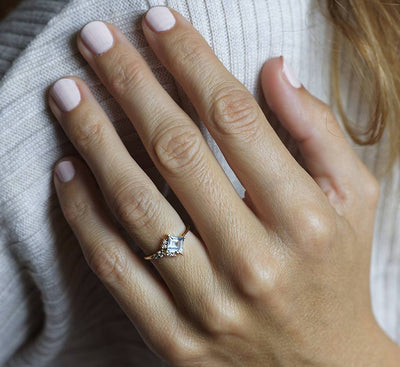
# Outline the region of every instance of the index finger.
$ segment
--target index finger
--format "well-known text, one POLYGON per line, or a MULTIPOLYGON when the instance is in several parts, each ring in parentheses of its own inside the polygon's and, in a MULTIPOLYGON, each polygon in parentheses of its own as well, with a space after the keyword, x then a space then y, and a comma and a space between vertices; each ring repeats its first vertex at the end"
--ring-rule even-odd
POLYGON ((237 176, 247 190, 261 217, 265 215, 264 219, 271 218, 271 213, 281 220, 284 215, 291 215, 290 208, 308 204, 313 205, 318 198, 325 200, 323 193, 315 182, 297 162, 283 144, 268 122, 263 112, 251 94, 224 66, 218 59, 203 37, 192 26, 185 18, 175 11, 164 7, 154 7, 149 10, 143 20, 144 34, 155 53, 183 88, 237 176))

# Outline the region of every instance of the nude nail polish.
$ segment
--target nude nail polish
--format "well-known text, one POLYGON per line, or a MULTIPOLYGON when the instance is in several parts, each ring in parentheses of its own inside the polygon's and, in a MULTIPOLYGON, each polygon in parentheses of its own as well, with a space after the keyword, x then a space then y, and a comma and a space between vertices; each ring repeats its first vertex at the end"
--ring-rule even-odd
POLYGON ((85 44, 90 50, 92 52, 97 55, 104 53, 110 49, 113 45, 114 41, 112 34, 108 28, 106 24, 100 21, 94 21, 85 25, 82 29, 80 35, 85 44))
POLYGON ((65 112, 69 112, 79 105, 81 99, 81 95, 78 87, 75 81, 71 79, 64 78, 59 80, 55 83, 51 89, 50 93, 56 103, 61 110, 65 112))
POLYGON ((176 21, 174 16, 170 10, 166 7, 162 6, 155 6, 150 9, 147 13, 145 18, 148 23, 154 31, 159 32, 170 30, 175 25, 176 21))
POLYGON ((293 87, 297 89, 301 87, 302 85, 299 81, 295 74, 291 68, 286 62, 284 58, 283 60, 283 64, 282 71, 284 75, 285 75, 287 80, 293 87))
POLYGON ((56 165, 55 172, 59 180, 64 183, 71 181, 75 175, 75 169, 71 161, 67 160, 63 161, 56 165))

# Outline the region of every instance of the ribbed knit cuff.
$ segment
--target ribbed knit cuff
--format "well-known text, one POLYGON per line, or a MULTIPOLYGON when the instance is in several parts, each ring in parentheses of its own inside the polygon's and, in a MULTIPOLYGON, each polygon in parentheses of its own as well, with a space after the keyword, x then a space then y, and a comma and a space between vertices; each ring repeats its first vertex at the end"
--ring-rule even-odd
POLYGON ((3 77, 14 61, 33 39, 47 24, 70 0, 25 0, 0 23, 0 78, 3 77))

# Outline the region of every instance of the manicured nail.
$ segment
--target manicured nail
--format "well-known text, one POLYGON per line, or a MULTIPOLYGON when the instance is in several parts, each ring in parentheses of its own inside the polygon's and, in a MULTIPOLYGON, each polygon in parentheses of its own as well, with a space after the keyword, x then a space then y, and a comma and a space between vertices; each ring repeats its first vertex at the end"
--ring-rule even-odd
POLYGON ((53 86, 50 93, 60 109, 65 112, 68 112, 78 106, 81 100, 81 95, 78 87, 74 80, 65 78, 57 81, 53 86))
POLYGON ((297 89, 301 87, 302 85, 299 81, 295 74, 288 64, 286 62, 284 58, 283 60, 283 66, 282 71, 286 77, 287 81, 295 88, 297 89))
POLYGON ((171 11, 167 7, 161 6, 155 6, 150 9, 147 13, 145 18, 154 31, 158 32, 170 30, 174 26, 176 22, 175 18, 171 11))
POLYGON ((73 165, 71 161, 66 160, 57 164, 55 171, 57 176, 60 181, 64 183, 68 182, 72 180, 75 174, 75 170, 73 165))
POLYGON ((93 53, 98 55, 103 53, 109 50, 112 46, 114 42, 113 37, 111 33, 106 24, 100 21, 94 21, 84 26, 81 31, 80 35, 82 39, 86 45, 93 53))

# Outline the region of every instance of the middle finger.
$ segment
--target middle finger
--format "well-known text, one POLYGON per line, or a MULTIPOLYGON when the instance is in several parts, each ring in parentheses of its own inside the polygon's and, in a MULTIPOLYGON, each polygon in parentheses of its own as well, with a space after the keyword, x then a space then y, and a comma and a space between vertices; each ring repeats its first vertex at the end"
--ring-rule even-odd
POLYGON ((219 264, 231 264, 234 272, 234 261, 221 261, 221 251, 225 260, 232 257, 232 247, 237 246, 234 252, 237 259, 241 252, 246 259, 249 255, 241 244, 260 233, 261 225, 251 210, 243 203, 207 145, 196 125, 161 86, 142 56, 116 27, 102 22, 91 22, 83 28, 78 38, 78 46, 80 51, 106 87, 121 106, 134 125, 143 143, 158 169, 173 189, 193 220, 199 233, 206 244, 214 244, 209 247, 210 256, 219 259, 219 264))

